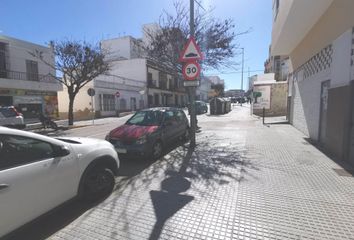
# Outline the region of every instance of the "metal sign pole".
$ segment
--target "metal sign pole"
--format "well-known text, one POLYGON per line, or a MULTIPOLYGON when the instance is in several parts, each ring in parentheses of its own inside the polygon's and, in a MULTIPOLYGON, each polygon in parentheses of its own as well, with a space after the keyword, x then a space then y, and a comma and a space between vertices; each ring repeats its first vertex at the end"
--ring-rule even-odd
MULTIPOLYGON (((195 101, 196 87, 189 87, 190 101, 190 118, 191 128, 190 137, 191 137, 190 141, 190 145, 191 147, 195 147, 196 145, 196 135, 195 137, 196 129, 196 120, 195 101)), ((190 36, 193 37, 194 37, 195 32, 194 25, 194 0, 190 0, 190 36)))
POLYGON ((91 96, 91 109, 93 116, 92 117, 92 125, 94 125, 94 120, 95 116, 94 115, 95 115, 94 111, 93 100, 93 96, 91 96))

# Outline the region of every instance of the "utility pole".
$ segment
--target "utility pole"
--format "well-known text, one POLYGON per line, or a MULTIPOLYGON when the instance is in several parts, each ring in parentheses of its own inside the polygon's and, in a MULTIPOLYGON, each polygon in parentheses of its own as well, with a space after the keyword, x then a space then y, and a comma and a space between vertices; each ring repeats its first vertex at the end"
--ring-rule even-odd
MULTIPOLYGON (((190 121, 191 125, 190 138, 190 145, 191 147, 195 147, 196 145, 196 134, 195 136, 196 130, 196 118, 195 103, 196 87, 189 87, 190 103, 190 121)), ((194 23, 194 0, 190 0, 190 37, 194 37, 195 32, 194 23)))
POLYGON ((241 94, 242 98, 241 101, 241 105, 242 107, 242 102, 244 97, 243 88, 243 79, 244 63, 244 48, 240 48, 242 49, 242 64, 241 79, 241 94))

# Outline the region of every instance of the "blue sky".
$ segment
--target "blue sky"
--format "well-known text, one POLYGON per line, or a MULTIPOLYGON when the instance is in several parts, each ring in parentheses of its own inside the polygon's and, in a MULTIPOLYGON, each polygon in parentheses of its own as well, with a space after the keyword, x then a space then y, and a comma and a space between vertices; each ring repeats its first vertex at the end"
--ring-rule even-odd
MULTIPOLYGON (((130 35, 136 37, 142 37, 141 28, 142 24, 157 22, 163 10, 172 11, 172 4, 174 0, 62 0, 1 0, 0 30, 1 34, 40 44, 45 44, 52 40, 72 39, 93 42, 125 35, 130 35)), ((247 89, 247 70, 263 70, 263 64, 268 56, 268 49, 271 39, 271 25, 272 21, 271 0, 197 0, 207 9, 213 8, 213 17, 221 19, 229 18, 233 19, 236 27, 235 31, 244 31, 252 27, 251 32, 236 39, 241 47, 245 47, 244 78, 244 89, 247 89)), ((223 69, 222 72, 214 70, 207 73, 220 76, 225 81, 227 89, 241 88, 241 66, 238 70, 230 69, 223 69)), ((234 61, 241 62, 241 54, 234 61)), ((252 75, 262 72, 251 72, 252 75)), ((182 0, 188 4, 190 0, 182 0)))

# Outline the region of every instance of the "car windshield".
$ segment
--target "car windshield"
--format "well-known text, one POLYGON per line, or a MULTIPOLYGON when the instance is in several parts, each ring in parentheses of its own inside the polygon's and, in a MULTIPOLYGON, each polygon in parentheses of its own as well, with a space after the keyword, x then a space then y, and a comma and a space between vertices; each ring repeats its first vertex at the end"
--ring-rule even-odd
POLYGON ((161 111, 140 111, 142 112, 137 112, 134 116, 127 121, 126 124, 131 125, 150 126, 157 126, 161 125, 163 114, 161 111))

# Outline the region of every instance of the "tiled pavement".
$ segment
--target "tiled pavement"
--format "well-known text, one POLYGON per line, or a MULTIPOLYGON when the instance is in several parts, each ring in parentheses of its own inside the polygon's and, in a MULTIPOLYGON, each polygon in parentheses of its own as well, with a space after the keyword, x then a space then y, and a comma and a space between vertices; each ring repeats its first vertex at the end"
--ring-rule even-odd
POLYGON ((50 237, 50 239, 140 239, 298 239, 354 239, 354 178, 340 176, 332 169, 341 167, 307 142, 305 136, 289 125, 278 125, 262 126, 260 121, 249 116, 247 108, 238 107, 225 116, 203 116, 198 119, 203 131, 197 136, 198 145, 194 152, 190 151, 187 145, 178 147, 163 158, 134 173, 119 177, 115 192, 101 204, 87 211, 80 217, 60 231, 50 237))

